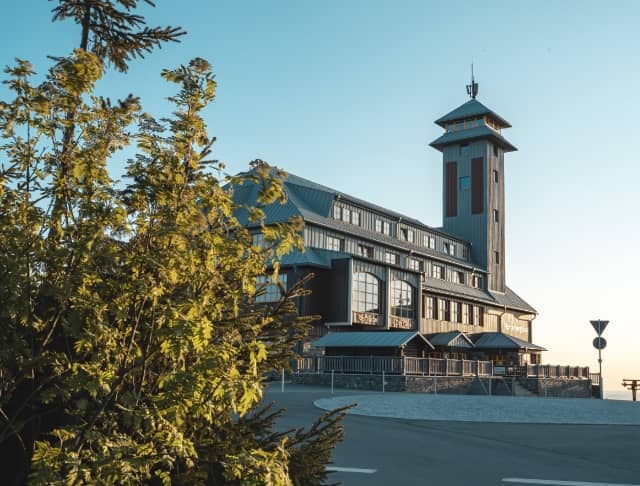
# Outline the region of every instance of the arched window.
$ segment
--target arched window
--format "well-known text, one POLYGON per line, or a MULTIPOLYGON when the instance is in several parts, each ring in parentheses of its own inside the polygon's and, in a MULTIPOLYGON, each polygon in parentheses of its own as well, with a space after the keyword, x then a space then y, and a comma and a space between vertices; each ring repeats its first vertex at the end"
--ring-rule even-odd
POLYGON ((393 280, 391 288, 391 314, 398 317, 413 318, 414 316, 413 303, 413 287, 408 282, 401 280, 393 280))
POLYGON ((358 272, 353 275, 352 296, 352 310, 358 312, 365 312, 379 314, 380 310, 379 280, 372 274, 364 272, 358 272))

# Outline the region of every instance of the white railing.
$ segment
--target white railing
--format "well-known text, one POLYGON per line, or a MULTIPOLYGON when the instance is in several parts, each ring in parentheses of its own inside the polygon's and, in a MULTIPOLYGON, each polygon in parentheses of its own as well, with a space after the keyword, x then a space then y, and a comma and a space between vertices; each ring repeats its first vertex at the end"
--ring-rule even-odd
POLYGON ((320 373, 333 371, 337 373, 365 373, 376 374, 380 373, 433 376, 491 376, 493 372, 493 364, 489 361, 479 361, 431 358, 389 357, 372 356, 368 357, 346 356, 318 356, 314 357, 298 357, 294 372, 320 373))
POLYGON ((556 377, 567 378, 590 379, 589 367, 566 366, 558 365, 527 365, 526 370, 527 377, 556 377))

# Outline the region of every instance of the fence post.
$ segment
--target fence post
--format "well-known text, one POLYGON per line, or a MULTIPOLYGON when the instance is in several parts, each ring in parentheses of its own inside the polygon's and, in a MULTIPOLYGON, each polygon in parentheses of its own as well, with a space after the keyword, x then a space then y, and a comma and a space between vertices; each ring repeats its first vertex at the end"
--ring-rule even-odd
POLYGON ((383 368, 382 375, 382 393, 385 393, 385 387, 386 383, 385 376, 385 372, 383 368))
POLYGON ((435 373, 433 376, 433 394, 436 395, 437 395, 437 376, 435 373))
POLYGON ((334 392, 334 371, 332 368, 331 373, 331 394, 335 393, 334 392))
POLYGON ((445 358, 445 376, 448 376, 449 372, 448 362, 449 362, 448 358, 445 358))

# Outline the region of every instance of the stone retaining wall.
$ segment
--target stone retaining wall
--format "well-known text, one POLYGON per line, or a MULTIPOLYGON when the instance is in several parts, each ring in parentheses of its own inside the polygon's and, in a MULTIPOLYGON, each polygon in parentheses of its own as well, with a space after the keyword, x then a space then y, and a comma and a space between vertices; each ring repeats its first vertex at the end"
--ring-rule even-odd
MULTIPOLYGON (((489 394, 489 386, 493 395, 513 395, 514 380, 497 377, 490 378, 466 377, 437 377, 413 375, 385 375, 385 391, 398 392, 434 393, 443 394, 471 394, 484 395, 489 394)), ((547 397, 591 398, 590 380, 581 380, 566 378, 549 378, 545 380, 534 378, 519 378, 518 382, 533 393, 541 397, 545 396, 545 385, 547 397)), ((334 387, 338 388, 360 390, 382 391, 382 374, 350 374, 334 373, 334 387)), ((331 373, 291 373, 291 379, 292 383, 321 386, 331 386, 331 373)))

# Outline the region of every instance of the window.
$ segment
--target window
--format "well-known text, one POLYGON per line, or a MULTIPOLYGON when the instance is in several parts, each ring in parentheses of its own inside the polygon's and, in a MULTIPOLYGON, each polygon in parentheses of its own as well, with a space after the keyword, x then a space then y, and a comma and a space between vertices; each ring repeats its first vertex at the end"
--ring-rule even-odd
POLYGON ((360 213, 356 211, 353 211, 351 214, 351 223, 355 225, 359 225, 360 223, 360 213))
POLYGON ((470 178, 471 177, 465 176, 459 178, 459 189, 462 190, 469 190, 471 185, 470 178))
POLYGON ((444 277, 444 267, 440 265, 436 264, 432 265, 432 277, 436 279, 443 279, 444 277))
POLYGON ((457 192, 457 162, 448 162, 446 165, 446 179, 445 183, 446 201, 445 200, 446 208, 446 217, 453 217, 457 216, 457 201, 458 197, 457 192))
POLYGON ((455 244, 448 242, 444 242, 443 245, 444 253, 449 254, 447 255, 455 256, 455 244))
POLYGON ((471 192, 472 214, 478 214, 484 212, 484 162, 483 158, 473 158, 471 161, 471 184, 472 182, 471 192))
POLYGON ((373 247, 363 244, 358 244, 358 254, 367 258, 373 258, 373 247))
POLYGON ((378 219, 376 219, 375 222, 375 231, 380 233, 381 231, 382 233, 382 221, 378 219))
POLYGON ((452 270, 451 273, 451 281, 454 283, 463 284, 464 282, 464 272, 456 270, 452 270))
POLYGON ((343 244, 344 240, 336 237, 330 236, 328 235, 326 238, 326 246, 327 250, 338 251, 342 251, 343 249, 343 244))
POLYGON ((417 271, 421 271, 422 269, 422 262, 419 260, 412 258, 407 258, 407 267, 412 270, 417 271))
POLYGON ((433 236, 427 235, 423 235, 423 246, 424 246, 431 249, 435 249, 435 239, 433 236))
POLYGON ((493 155, 496 157, 500 156, 499 155, 499 147, 495 144, 493 144, 493 155))
POLYGON ((478 275, 473 275, 472 280, 472 286, 475 288, 482 288, 482 276, 478 275))
POLYGON ((389 264, 394 264, 394 265, 398 263, 398 255, 394 253, 386 251, 385 252, 385 262, 389 264))
POLYGON ((439 297, 438 302, 438 314, 437 319, 442 320, 448 321, 449 319, 449 301, 445 299, 440 299, 439 297))
POLYGON ((333 211, 333 218, 339 220, 340 218, 341 212, 341 208, 338 206, 334 206, 333 211))
POLYGON ((475 326, 483 326, 483 308, 479 306, 474 305, 472 308, 472 324, 475 326))
POLYGON ((380 314, 380 291, 379 280, 371 274, 363 272, 359 272, 353 274, 352 305, 353 310, 357 312, 363 312, 380 314))
POLYGON ((400 280, 392 280, 391 309, 391 314, 394 316, 408 318, 413 318, 414 315, 413 310, 413 288, 406 281, 400 280))
POLYGON ((462 255, 463 259, 469 260, 469 249, 467 246, 463 246, 462 249, 462 255))
POLYGON ((256 303, 262 303, 275 302, 279 301, 283 293, 279 284, 281 284, 283 290, 286 290, 287 280, 287 274, 280 274, 278 277, 278 283, 274 283, 272 277, 260 276, 257 277, 257 286, 258 294, 255 299, 256 303))
MULTIPOLYGON (((499 181, 499 174, 497 170, 493 170, 493 177, 494 183, 498 183, 499 181)), ((495 149, 495 146, 494 147, 495 149)))
POLYGON ((493 212, 493 218, 495 222, 499 222, 499 211, 498 209, 494 209, 493 212))
POLYGON ((408 242, 412 242, 413 243, 415 239, 415 234, 414 230, 407 228, 402 228, 401 231, 401 239, 408 242))
POLYGON ((500 253, 497 251, 495 251, 494 254, 494 258, 495 264, 500 264, 500 253))
POLYGON ((390 224, 390 223, 386 222, 383 222, 383 233, 386 235, 391 235, 390 224))
POLYGON ((422 314, 424 318, 431 319, 437 318, 435 311, 436 310, 435 303, 435 298, 428 296, 423 296, 423 303, 422 314))
POLYGON ((458 302, 452 301, 450 304, 450 321, 453 322, 460 322, 461 312, 460 313, 460 308, 461 304, 458 302))
POLYGON ((469 308, 469 304, 467 304, 463 303, 461 307, 461 315, 462 323, 465 324, 470 324, 469 308))
POLYGON ((252 235, 252 245, 264 249, 267 247, 266 243, 264 239, 264 235, 261 233, 256 233, 252 235))
POLYGON ((351 212, 349 209, 345 208, 343 208, 342 211, 342 221, 348 223, 350 222, 351 218, 351 212))

